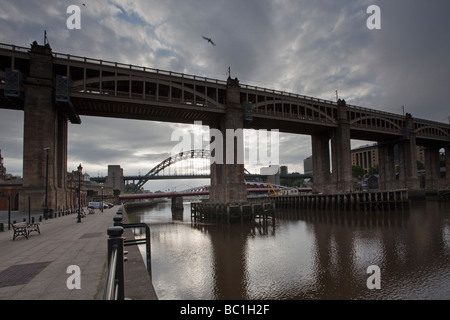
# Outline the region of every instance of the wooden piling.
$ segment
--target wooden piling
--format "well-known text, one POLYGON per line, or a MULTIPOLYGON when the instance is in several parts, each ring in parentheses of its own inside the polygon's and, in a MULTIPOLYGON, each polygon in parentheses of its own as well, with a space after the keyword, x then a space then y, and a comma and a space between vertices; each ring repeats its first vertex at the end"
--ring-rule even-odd
POLYGON ((377 191, 334 194, 307 194, 293 195, 273 196, 265 198, 273 200, 277 207, 308 209, 323 209, 332 210, 336 209, 357 210, 369 211, 403 209, 407 207, 409 203, 408 190, 399 189, 401 190, 377 191))
POLYGON ((274 203, 266 200, 267 201, 253 201, 245 202, 223 203, 211 203, 207 202, 197 203, 191 203, 191 220, 197 221, 230 223, 239 221, 240 222, 248 221, 256 219, 274 219, 275 215, 275 207, 274 203))

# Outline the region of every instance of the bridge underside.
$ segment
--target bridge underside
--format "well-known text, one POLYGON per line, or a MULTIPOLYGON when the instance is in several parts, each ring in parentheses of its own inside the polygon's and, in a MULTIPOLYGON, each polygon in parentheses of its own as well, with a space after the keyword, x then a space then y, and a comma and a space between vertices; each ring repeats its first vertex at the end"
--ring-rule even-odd
POLYGON ((206 125, 217 122, 224 113, 223 110, 217 109, 205 111, 205 108, 191 106, 187 109, 185 105, 175 106, 171 103, 167 102, 138 103, 134 100, 120 99, 111 99, 110 101, 102 99, 97 99, 90 97, 79 97, 83 95, 72 97, 73 104, 79 114, 86 116, 108 117, 126 119, 146 120, 167 122, 184 123, 192 124, 195 121, 201 121, 206 125))

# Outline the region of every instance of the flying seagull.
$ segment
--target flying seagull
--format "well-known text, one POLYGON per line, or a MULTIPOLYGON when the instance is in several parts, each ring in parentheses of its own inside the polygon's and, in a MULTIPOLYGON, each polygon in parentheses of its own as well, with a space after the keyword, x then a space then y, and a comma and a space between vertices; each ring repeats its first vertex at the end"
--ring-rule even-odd
POLYGON ((202 36, 204 40, 205 39, 206 40, 213 45, 216 46, 214 42, 213 42, 211 38, 208 38, 204 36, 202 36))

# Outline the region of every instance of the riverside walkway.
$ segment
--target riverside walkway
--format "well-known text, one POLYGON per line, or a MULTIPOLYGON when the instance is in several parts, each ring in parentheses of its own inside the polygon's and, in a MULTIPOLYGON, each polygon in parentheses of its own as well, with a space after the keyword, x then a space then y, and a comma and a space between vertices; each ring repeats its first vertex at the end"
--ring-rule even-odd
MULTIPOLYGON (((103 296, 104 285, 107 275, 107 229, 113 225, 113 218, 116 214, 119 207, 115 206, 102 212, 95 210, 95 214, 88 214, 77 224, 77 213, 40 221, 41 234, 31 232, 28 239, 20 235, 13 241, 13 230, 8 230, 7 219, 7 212, 0 212, 0 222, 4 222, 4 231, 0 233, 0 300, 101 300, 103 296), (80 289, 68 289, 67 281, 74 271, 68 271, 69 266, 78 266, 80 270, 80 289)), ((125 264, 125 298, 137 300, 157 299, 156 295, 137 246, 127 247, 128 255, 128 260, 125 264)), ((13 212, 10 220, 20 222, 29 216, 13 212)), ((40 215, 32 214, 37 222, 40 215)), ((125 233, 125 238, 133 235, 125 233)))

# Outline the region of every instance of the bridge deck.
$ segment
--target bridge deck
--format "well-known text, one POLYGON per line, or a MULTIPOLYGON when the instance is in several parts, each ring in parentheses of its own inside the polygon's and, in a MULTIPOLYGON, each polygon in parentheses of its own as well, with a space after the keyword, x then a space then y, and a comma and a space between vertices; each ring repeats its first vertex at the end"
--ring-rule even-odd
MULTIPOLYGON (((70 98, 76 111, 80 115, 150 120, 183 123, 192 123, 200 120, 206 125, 210 125, 217 121, 225 111, 226 81, 163 70, 53 52, 54 75, 71 78, 70 98)), ((240 86, 241 102, 251 102, 253 120, 245 123, 245 128, 262 129, 277 129, 283 132, 311 135, 332 130, 338 125, 337 121, 338 109, 336 102, 282 91, 258 87, 244 84, 240 86)), ((350 138, 377 141, 390 140, 400 138, 404 135, 405 116, 351 105, 347 105, 347 117, 350 124, 350 138)), ((7 68, 16 69, 25 75, 29 74, 29 48, 0 43, 0 91, 5 90, 5 77, 7 68)), ((450 143, 450 125, 433 121, 413 118, 414 126, 413 130, 419 145, 425 145, 440 142, 450 143)), ((23 103, 20 99, 6 98, 1 93, 0 108, 23 109, 23 103)))

